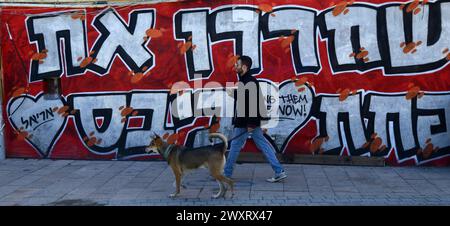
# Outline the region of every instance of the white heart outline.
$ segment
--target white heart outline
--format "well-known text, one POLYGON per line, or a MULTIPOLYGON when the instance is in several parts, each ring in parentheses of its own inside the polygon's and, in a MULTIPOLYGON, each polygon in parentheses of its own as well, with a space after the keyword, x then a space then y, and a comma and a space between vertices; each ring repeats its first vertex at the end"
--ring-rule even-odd
MULTIPOLYGON (((280 148, 276 147, 278 146, 273 146, 276 144, 274 140, 269 136, 271 135, 265 136, 269 141, 274 148, 281 153, 284 153, 287 146, 292 139, 311 119, 316 118, 312 116, 315 108, 316 99, 316 95, 314 87, 309 86, 305 85, 306 88, 311 92, 312 100, 311 106, 307 116, 305 118, 298 126, 293 129, 291 133, 287 136, 280 148)), ((260 82, 264 82, 275 87, 279 90, 284 86, 295 82, 290 79, 285 80, 278 84, 277 84, 272 81, 268 79, 261 79, 261 78, 257 80, 260 82)))
MULTIPOLYGON (((65 117, 61 125, 57 131, 56 132, 50 144, 47 148, 47 150, 40 150, 40 148, 35 145, 30 139, 26 138, 25 137, 25 141, 33 147, 41 156, 41 157, 46 158, 51 155, 53 148, 63 133, 67 125, 68 117, 69 116, 65 117)), ((27 98, 31 99, 34 103, 35 104, 43 97, 44 93, 45 92, 40 92, 35 96, 27 94, 18 96, 13 98, 9 99, 7 106, 7 114, 8 120, 12 128, 18 131, 18 129, 16 125, 11 118, 11 113, 10 109, 14 102, 22 98, 27 98)), ((66 104, 65 98, 61 96, 59 100, 60 100, 62 105, 65 106, 66 104)), ((19 104, 19 107, 15 109, 14 114, 20 106, 22 104, 19 104)))

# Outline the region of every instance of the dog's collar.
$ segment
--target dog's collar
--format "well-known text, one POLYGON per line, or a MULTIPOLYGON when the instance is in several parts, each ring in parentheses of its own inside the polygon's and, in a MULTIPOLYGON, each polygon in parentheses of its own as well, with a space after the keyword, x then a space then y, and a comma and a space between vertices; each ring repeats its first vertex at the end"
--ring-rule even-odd
POLYGON ((163 153, 163 157, 166 159, 168 159, 168 157, 170 153, 171 152, 173 147, 175 146, 174 144, 170 144, 164 151, 163 153))

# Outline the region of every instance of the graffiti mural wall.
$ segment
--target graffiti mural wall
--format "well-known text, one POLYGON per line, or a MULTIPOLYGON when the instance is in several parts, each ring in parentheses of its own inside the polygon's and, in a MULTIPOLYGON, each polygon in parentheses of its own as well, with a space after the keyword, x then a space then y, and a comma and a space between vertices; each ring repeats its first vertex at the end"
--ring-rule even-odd
MULTIPOLYGON (((249 55, 253 61, 251 70, 260 83, 271 118, 265 124, 266 136, 278 151, 285 154, 311 154, 365 156, 384 156, 391 165, 450 165, 450 1, 426 1, 392 2, 379 0, 355 1, 282 0, 278 1, 253 0, 187 1, 90 8, 4 5, 1 10, 1 20, 4 91, 2 108, 5 121, 5 144, 8 157, 92 159, 128 159, 143 160, 160 157, 144 152, 150 136, 155 132, 186 146, 194 147, 209 144, 206 135, 210 126, 220 119, 220 126, 216 128, 230 137, 235 101, 225 93, 225 85, 239 81, 233 68, 238 55, 249 55), (45 99, 43 79, 61 77, 62 94, 58 99, 45 99), (183 81, 184 87, 176 86, 183 81)), ((243 151, 258 151, 250 139, 243 151)))

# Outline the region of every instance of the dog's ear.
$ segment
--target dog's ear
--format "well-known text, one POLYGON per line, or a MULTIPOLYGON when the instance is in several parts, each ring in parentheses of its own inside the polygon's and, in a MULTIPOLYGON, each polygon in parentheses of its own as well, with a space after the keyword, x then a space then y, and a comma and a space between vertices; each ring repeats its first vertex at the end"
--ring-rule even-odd
POLYGON ((154 141, 157 146, 159 146, 163 145, 163 140, 161 139, 157 139, 154 141))
POLYGON ((161 137, 154 132, 154 138, 161 138, 161 137))

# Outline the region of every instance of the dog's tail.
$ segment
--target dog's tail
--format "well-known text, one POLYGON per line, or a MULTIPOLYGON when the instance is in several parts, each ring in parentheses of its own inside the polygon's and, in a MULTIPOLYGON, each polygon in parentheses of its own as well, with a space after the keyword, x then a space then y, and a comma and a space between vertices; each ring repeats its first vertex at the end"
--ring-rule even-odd
POLYGON ((225 152, 227 150, 228 146, 228 141, 227 139, 223 134, 219 133, 210 133, 209 135, 209 139, 214 138, 218 138, 222 140, 224 144, 224 148, 223 151, 225 152))

